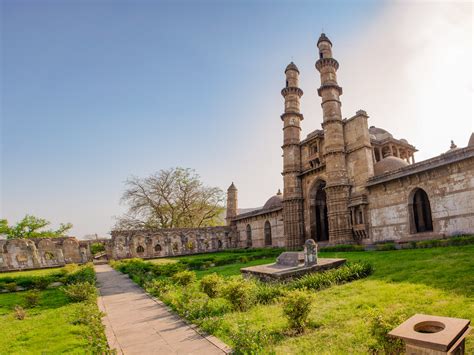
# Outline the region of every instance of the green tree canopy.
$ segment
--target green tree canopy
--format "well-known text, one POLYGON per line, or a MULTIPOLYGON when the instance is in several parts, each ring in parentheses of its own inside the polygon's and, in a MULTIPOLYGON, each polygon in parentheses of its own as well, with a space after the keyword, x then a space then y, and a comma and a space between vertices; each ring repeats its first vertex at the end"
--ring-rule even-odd
POLYGON ((0 219, 0 235, 4 235, 9 239, 41 238, 55 238, 64 236, 66 232, 72 228, 72 223, 60 224, 60 226, 57 230, 49 229, 44 229, 52 223, 44 219, 29 215, 27 215, 15 225, 9 226, 7 219, 0 219))
POLYGON ((125 215, 117 219, 116 229, 143 229, 166 228, 190 228, 220 225, 224 222, 221 217, 223 210, 224 194, 222 190, 216 187, 209 187, 204 185, 194 170, 181 168, 178 167, 160 171, 146 178, 132 177, 126 181, 126 189, 122 197, 122 203, 128 204, 129 209, 125 215))

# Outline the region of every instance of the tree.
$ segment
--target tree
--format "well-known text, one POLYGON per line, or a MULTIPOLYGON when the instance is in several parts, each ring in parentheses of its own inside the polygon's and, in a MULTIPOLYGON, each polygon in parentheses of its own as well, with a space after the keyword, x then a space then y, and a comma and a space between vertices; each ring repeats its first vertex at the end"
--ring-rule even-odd
POLYGON ((50 222, 44 219, 29 215, 27 215, 15 225, 9 226, 7 219, 0 219, 0 235, 5 235, 9 239, 41 238, 52 238, 61 237, 74 226, 71 223, 61 224, 57 230, 47 229, 43 229, 51 224, 50 222))
POLYGON ((189 228, 211 226, 222 224, 220 216, 224 210, 223 204, 224 200, 224 194, 222 190, 216 187, 209 187, 204 185, 194 170, 176 167, 166 170, 162 170, 145 178, 131 177, 126 182, 126 189, 120 202, 128 204, 129 208, 127 213, 118 219, 115 228, 120 229, 144 229, 167 228, 189 228))

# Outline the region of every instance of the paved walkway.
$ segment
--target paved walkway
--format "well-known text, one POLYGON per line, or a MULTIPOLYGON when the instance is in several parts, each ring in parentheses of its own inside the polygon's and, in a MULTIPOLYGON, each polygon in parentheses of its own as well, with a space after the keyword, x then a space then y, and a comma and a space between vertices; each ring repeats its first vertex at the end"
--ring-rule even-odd
POLYGON ((164 304, 155 300, 148 295, 125 275, 114 270, 108 265, 95 265, 99 287, 100 295, 98 301, 99 307, 106 315, 103 319, 106 329, 106 334, 110 347, 116 349, 118 353, 129 354, 202 354, 208 355, 219 354, 225 354, 225 344, 211 336, 205 337, 201 335, 178 316, 168 310, 164 304))

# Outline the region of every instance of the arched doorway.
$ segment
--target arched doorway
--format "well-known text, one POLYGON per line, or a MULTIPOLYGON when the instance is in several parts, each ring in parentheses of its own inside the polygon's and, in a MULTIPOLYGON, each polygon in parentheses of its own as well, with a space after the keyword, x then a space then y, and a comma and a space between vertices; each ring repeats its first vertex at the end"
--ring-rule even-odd
POLYGON ((312 190, 310 194, 310 214, 311 238, 319 242, 324 241, 328 241, 329 239, 328 215, 326 197, 326 193, 324 189, 326 185, 325 181, 321 180, 315 183, 312 190))
POLYGON ((413 196, 412 212, 413 214, 414 229, 415 233, 420 233, 424 232, 433 231, 432 217, 430 204, 428 196, 423 189, 418 188, 415 192, 413 196))
POLYGON ((247 247, 252 247, 252 232, 250 224, 247 224, 246 229, 246 235, 247 247))
POLYGON ((266 221, 264 227, 265 247, 266 246, 271 246, 272 244, 272 237, 271 226, 269 221, 266 221))

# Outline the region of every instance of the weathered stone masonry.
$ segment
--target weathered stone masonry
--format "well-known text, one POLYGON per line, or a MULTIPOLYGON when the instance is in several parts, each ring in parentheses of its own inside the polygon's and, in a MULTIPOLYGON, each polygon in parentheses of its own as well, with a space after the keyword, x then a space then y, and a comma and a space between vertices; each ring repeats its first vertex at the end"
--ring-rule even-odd
POLYGON ((144 258, 150 258, 191 254, 217 251, 226 249, 235 248, 239 246, 238 236, 235 231, 235 227, 222 226, 222 227, 189 228, 177 229, 138 230, 126 231, 112 231, 112 238, 106 245, 106 251, 109 258, 116 259, 131 258, 135 257, 144 258))
POLYGON ((19 270, 61 266, 71 263, 84 263, 92 260, 89 243, 89 241, 79 241, 75 238, 71 237, 63 237, 65 238, 39 239, 22 239, 0 240, 0 271, 19 270))

